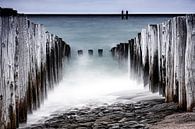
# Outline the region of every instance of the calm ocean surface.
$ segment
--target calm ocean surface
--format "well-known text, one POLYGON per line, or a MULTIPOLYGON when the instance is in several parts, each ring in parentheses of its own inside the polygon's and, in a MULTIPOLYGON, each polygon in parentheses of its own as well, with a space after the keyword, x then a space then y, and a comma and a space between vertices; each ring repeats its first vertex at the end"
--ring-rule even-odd
POLYGON ((144 16, 145 17, 137 16, 128 17, 130 18, 127 20, 121 20, 121 16, 88 16, 90 17, 84 16, 31 16, 30 19, 35 22, 38 23, 44 24, 48 31, 61 37, 69 44, 75 49, 102 48, 109 48, 114 45, 121 42, 127 42, 129 38, 130 39, 135 37, 139 31, 141 33, 141 29, 145 27, 149 24, 161 23, 162 22, 170 18, 170 17, 144 16))
POLYGON ((44 24, 44 25, 48 31, 59 36, 71 46, 72 58, 69 63, 67 63, 65 67, 63 80, 56 86, 53 91, 49 91, 47 99, 44 102, 39 109, 28 115, 28 119, 27 124, 28 126, 39 122, 43 122, 47 119, 51 117, 52 114, 60 113, 68 110, 74 108, 90 107, 113 103, 116 102, 121 102, 123 101, 116 98, 121 97, 130 97, 135 96, 130 100, 134 102, 143 98, 158 96, 157 94, 152 94, 145 88, 143 86, 142 80, 135 80, 129 77, 128 68, 128 64, 126 61, 123 65, 119 65, 117 61, 112 58, 109 50, 118 43, 123 42, 127 42, 129 39, 134 38, 141 29, 147 27, 148 24, 160 23, 169 19, 171 17, 151 17, 147 16, 143 17, 139 16, 132 16, 127 20, 123 20, 118 16, 103 16, 89 16, 91 17, 83 16, 32 16, 28 18, 37 23, 44 24), (104 49, 103 57, 97 57, 97 51, 98 47, 104 49), (84 50, 84 56, 79 57, 76 52, 79 48, 84 50), (87 49, 94 49, 94 56, 87 56, 87 49))

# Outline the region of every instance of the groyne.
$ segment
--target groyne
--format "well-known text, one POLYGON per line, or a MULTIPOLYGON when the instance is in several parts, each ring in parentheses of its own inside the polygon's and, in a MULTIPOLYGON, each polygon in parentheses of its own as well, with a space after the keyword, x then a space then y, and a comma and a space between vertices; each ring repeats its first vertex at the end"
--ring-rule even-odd
POLYGON ((150 91, 154 92, 158 92, 162 95, 165 96, 166 102, 177 102, 180 108, 188 111, 192 111, 195 106, 195 14, 190 14, 188 15, 175 17, 171 19, 160 24, 152 24, 141 30, 136 37, 128 41, 128 45, 122 50, 116 48, 123 48, 123 44, 119 44, 111 49, 113 56, 124 57, 125 50, 128 50, 129 54, 130 66, 130 71, 131 75, 143 79, 145 85, 149 85, 150 91))
POLYGON ((30 21, 25 15, 19 14, 15 10, 9 9, 0 8, 0 41, 1 45, 0 50, 0 129, 15 128, 19 126, 19 123, 26 122, 27 118, 27 113, 31 112, 39 107, 41 102, 47 95, 47 90, 53 88, 54 84, 59 82, 62 77, 62 72, 64 68, 64 64, 70 56, 70 46, 64 42, 61 38, 46 31, 42 24, 36 24, 30 21))

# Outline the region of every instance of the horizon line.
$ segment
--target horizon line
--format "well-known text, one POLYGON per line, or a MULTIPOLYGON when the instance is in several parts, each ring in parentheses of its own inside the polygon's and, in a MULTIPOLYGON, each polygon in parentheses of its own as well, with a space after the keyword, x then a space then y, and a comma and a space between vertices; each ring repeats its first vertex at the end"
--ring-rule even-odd
MULTIPOLYGON (((18 11, 18 13, 25 14, 57 14, 70 15, 68 14, 74 15, 75 13, 75 15, 79 14, 83 15, 84 13, 84 15, 99 14, 115 14, 113 15, 120 14, 121 16, 121 12, 22 12, 18 11)), ((189 12, 191 11, 185 12, 159 12, 161 11, 157 12, 132 12, 127 10, 128 12, 128 14, 195 14, 195 12, 189 12)))
MULTIPOLYGON (((43 12, 39 13, 36 13, 32 12, 26 13, 18 12, 19 14, 34 15, 121 15, 121 13, 100 13, 102 12, 98 13, 100 12, 96 13, 61 13, 55 12, 57 13, 51 13, 47 12, 46 14, 46 12, 42 13, 43 12)), ((135 12, 133 13, 128 13, 128 15, 170 15, 185 14, 195 14, 195 12, 135 12)), ((125 13, 124 15, 126 15, 125 13)))
MULTIPOLYGON (((35 16, 39 16, 37 15, 44 16, 50 16, 48 15, 55 16, 120 16, 123 14, 117 13, 18 13, 21 14, 32 16, 34 15, 35 16)), ((174 16, 180 15, 195 14, 195 12, 183 13, 177 13, 173 12, 171 13, 129 13, 128 16, 137 16, 135 15, 140 16, 155 16, 162 15, 160 16, 165 15, 171 15, 169 16, 173 15, 172 16, 176 15, 174 16)))

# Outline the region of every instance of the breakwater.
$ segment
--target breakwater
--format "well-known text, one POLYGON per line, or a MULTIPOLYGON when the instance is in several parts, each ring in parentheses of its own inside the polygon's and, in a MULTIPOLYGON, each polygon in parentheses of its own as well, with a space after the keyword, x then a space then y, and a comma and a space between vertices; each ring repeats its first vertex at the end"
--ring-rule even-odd
POLYGON ((150 91, 154 92, 158 92, 162 95, 165 96, 166 102, 177 102, 181 108, 185 110, 192 111, 195 106, 195 15, 187 15, 185 16, 181 16, 175 17, 169 20, 159 24, 152 24, 141 30, 136 37, 128 41, 128 45, 124 47, 124 44, 118 44, 117 47, 113 47, 111 50, 113 56, 121 57, 125 57, 126 50, 128 50, 129 54, 128 58, 130 59, 130 73, 132 76, 136 76, 136 78, 142 78, 145 85, 149 85, 150 91))
POLYGON ((47 90, 53 88, 54 84, 59 82, 62 78, 62 72, 64 68, 64 64, 70 56, 70 46, 64 42, 61 38, 46 31, 42 24, 36 24, 30 21, 25 15, 19 14, 14 10, 10 9, 6 9, 0 8, 0 41, 1 45, 0 50, 0 129, 9 128, 15 128, 19 126, 19 123, 26 122, 27 118, 27 114, 38 108, 43 100, 47 95, 47 90))

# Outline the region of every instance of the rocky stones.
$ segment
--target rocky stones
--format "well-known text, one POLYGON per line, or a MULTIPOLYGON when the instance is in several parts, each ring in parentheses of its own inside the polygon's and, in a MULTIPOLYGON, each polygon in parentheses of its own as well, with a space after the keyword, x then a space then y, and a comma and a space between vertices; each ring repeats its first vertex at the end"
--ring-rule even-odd
POLYGON ((130 129, 128 128, 137 129, 147 129, 148 124, 151 124, 159 121, 168 115, 179 111, 175 103, 166 103, 161 99, 156 99, 158 100, 142 101, 134 104, 122 103, 118 103, 106 106, 98 107, 90 109, 88 107, 87 110, 83 109, 77 109, 72 112, 72 111, 63 114, 52 118, 48 120, 44 123, 39 125, 34 125, 31 127, 26 127, 29 128, 35 128, 39 127, 44 128, 53 128, 54 126, 57 128, 61 128, 61 127, 65 128, 76 129, 80 128, 91 129, 130 129), (86 111, 86 114, 81 112, 86 111), (135 107, 140 107, 138 108, 133 108, 135 107), (166 109, 170 111, 168 111, 164 110, 166 109))

